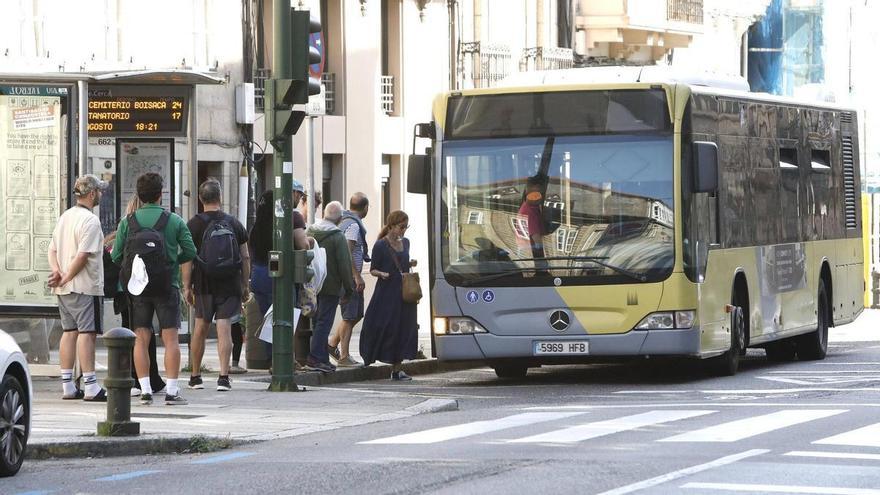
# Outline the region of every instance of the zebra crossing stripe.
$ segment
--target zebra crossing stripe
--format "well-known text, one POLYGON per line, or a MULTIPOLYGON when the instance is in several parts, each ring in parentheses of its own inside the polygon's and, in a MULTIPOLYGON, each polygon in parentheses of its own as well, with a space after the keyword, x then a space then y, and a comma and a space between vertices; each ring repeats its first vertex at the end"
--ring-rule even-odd
POLYGON ((594 438, 653 425, 701 416, 713 413, 718 411, 694 410, 659 410, 618 418, 582 424, 559 430, 507 441, 510 443, 574 443, 594 438))
POLYGON ((811 443, 818 444, 844 445, 851 446, 880 447, 880 422, 872 425, 815 441, 811 443))
POLYGON ((536 412, 534 413, 522 413, 494 420, 472 422, 458 425, 454 425, 368 441, 358 443, 365 444, 430 444, 482 434, 506 429, 562 419, 585 414, 584 412, 536 412))
POLYGON ((847 410, 785 410, 726 423, 658 440, 662 442, 733 442, 783 428, 847 412, 847 410))

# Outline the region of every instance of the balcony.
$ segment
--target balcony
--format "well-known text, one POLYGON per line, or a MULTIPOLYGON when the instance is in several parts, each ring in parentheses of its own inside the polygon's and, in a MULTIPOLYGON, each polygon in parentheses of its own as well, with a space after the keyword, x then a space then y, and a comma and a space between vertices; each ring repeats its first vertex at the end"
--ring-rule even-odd
POLYGON ((609 58, 623 60, 650 62, 659 60, 675 48, 686 48, 691 44, 694 35, 703 33, 703 0, 697 0, 594 0, 578 0, 577 7, 576 26, 579 33, 577 47, 580 54, 589 57, 609 58))
POLYGON ((465 87, 478 88, 492 87, 511 73, 511 53, 509 48, 505 45, 476 42, 461 43, 461 74, 465 82, 465 87))
POLYGON ((382 75, 380 79, 380 88, 381 108, 386 115, 392 115, 394 112, 394 105, 395 101, 394 94, 394 76, 390 75, 382 75))
POLYGON ((567 69, 573 67, 573 51, 567 48, 545 47, 524 48, 520 64, 520 72, 562 69, 567 69))

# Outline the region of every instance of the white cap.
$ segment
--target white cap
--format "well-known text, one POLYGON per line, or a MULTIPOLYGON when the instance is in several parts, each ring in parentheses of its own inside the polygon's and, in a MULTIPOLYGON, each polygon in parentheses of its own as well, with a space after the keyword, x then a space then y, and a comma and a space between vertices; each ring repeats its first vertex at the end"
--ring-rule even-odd
POLYGON ((141 294, 149 283, 149 279, 144 262, 139 255, 135 255, 132 264, 132 272, 127 287, 129 293, 136 296, 141 294))

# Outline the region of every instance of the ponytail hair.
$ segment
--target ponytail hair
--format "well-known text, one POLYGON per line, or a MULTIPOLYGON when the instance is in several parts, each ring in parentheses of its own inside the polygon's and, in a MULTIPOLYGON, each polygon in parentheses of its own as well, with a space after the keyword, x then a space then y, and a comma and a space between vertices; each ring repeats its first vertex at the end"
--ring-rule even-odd
POLYGON ((390 213, 386 219, 385 225, 381 230, 378 236, 379 240, 385 238, 392 227, 403 224, 408 222, 408 215, 404 211, 400 210, 395 210, 390 213))

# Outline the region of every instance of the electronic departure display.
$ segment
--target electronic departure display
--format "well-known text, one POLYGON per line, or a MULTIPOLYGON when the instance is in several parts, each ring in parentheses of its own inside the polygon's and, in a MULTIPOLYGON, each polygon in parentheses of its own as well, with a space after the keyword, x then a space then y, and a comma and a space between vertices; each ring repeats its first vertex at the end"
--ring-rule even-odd
POLYGON ((90 95, 88 106, 88 127, 89 135, 126 136, 144 135, 165 136, 185 136, 187 110, 187 100, 185 96, 170 96, 90 95))

